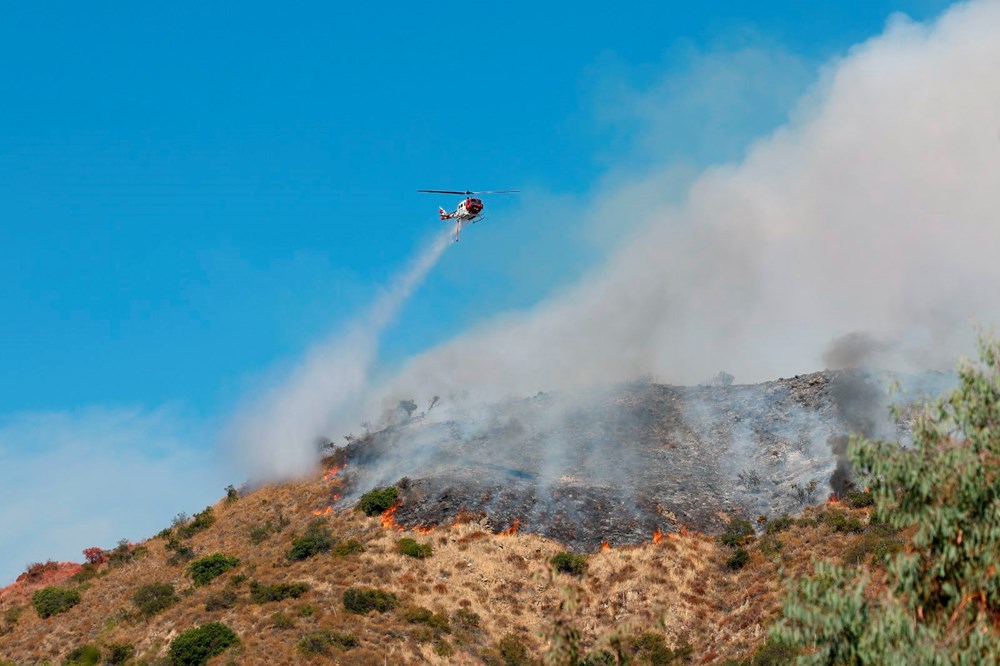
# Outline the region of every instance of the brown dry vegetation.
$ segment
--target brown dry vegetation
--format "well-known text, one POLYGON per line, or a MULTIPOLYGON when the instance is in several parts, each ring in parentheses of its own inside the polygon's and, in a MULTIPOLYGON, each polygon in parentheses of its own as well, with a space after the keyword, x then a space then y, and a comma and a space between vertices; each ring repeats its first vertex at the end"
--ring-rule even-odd
POLYGON ((563 548, 555 542, 530 534, 495 535, 484 520, 405 535, 433 545, 433 555, 422 560, 400 554, 395 546, 402 532, 352 511, 323 516, 336 538, 360 540, 366 552, 342 556, 325 553, 294 563, 285 556, 295 535, 301 534, 330 494, 331 484, 318 476, 304 483, 263 487, 233 502, 221 501, 214 507, 215 525, 187 540, 199 558, 216 552, 240 558, 242 564, 206 585, 194 588, 185 564, 170 565, 164 538, 152 538, 134 561, 112 568, 102 564, 100 575, 78 586, 83 602, 66 612, 43 620, 32 610, 29 595, 13 595, 0 601, 0 658, 19 664, 59 663, 70 650, 84 644, 133 643, 139 663, 161 663, 171 640, 183 630, 211 621, 223 621, 239 635, 242 643, 210 663, 271 664, 314 663, 480 663, 507 633, 519 636, 533 655, 544 655, 555 619, 563 617, 580 630, 584 647, 598 647, 615 632, 660 631, 672 647, 689 640, 697 664, 745 657, 766 638, 767 628, 779 611, 783 577, 808 572, 812 557, 837 558, 862 537, 836 531, 815 517, 827 507, 807 510, 805 519, 776 535, 782 546, 762 539, 750 547, 750 562, 734 573, 725 564, 731 550, 700 534, 668 535, 657 543, 605 550, 589 556, 587 572, 580 578, 553 573, 549 560, 563 548), (400 607, 385 614, 356 615, 343 610, 343 590, 356 585, 382 588, 399 596, 400 607), (148 583, 171 583, 181 598, 177 604, 146 620, 130 601, 136 589, 148 583), (355 636, 360 644, 347 652, 332 646, 328 655, 305 655, 296 647, 304 633, 327 630, 355 636), (311 590, 299 598, 259 605, 249 601, 249 581, 266 584, 306 582, 311 590), (407 607, 420 606, 450 618, 450 632, 435 632, 425 624, 408 622, 407 607), (234 608, 205 611, 206 598, 227 588, 236 592, 238 601, 234 608), (269 520, 277 526, 283 516, 289 523, 256 546, 251 543, 249 531, 269 520), (479 627, 471 626, 455 613, 471 612, 479 616, 479 627), (232 585, 235 576, 246 576, 245 583, 232 585))

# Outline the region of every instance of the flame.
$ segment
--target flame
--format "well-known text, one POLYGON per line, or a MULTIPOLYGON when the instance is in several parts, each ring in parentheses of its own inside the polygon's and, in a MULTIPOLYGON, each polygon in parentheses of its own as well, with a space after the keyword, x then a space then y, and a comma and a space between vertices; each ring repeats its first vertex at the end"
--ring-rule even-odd
POLYGON ((602 542, 601 546, 601 550, 604 551, 610 551, 611 547, 608 541, 606 540, 602 542))
POLYGON ((420 534, 427 534, 435 530, 435 526, 431 525, 427 526, 422 525, 416 526, 410 529, 420 534))
POLYGON ((328 505, 325 509, 318 509, 313 511, 313 516, 323 516, 330 515, 333 509, 332 505, 328 505))
POLYGON ((663 533, 659 530, 655 530, 653 534, 653 542, 654 544, 658 543, 662 540, 663 536, 663 533))
POLYGON ((669 539, 679 539, 680 537, 681 536, 675 533, 667 533, 665 536, 669 539))
POLYGON ((516 535, 518 532, 520 523, 519 519, 515 519, 512 524, 510 528, 504 531, 498 533, 499 535, 508 536, 516 535))
POLYGON ((831 493, 827 501, 827 505, 837 506, 841 504, 841 501, 839 497, 836 493, 831 493))
POLYGON ((328 481, 338 475, 341 471, 347 467, 347 463, 340 465, 335 465, 328 470, 323 476, 324 481, 328 481))
POLYGON ((398 503, 381 514, 381 520, 383 528, 403 529, 395 523, 395 513, 402 504, 403 503, 398 503))

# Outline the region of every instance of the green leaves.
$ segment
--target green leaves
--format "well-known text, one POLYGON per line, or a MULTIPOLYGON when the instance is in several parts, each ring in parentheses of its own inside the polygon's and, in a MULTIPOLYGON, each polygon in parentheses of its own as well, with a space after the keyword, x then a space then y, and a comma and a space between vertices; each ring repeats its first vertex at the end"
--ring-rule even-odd
POLYGON ((959 367, 959 385, 951 394, 919 411, 914 422, 912 446, 853 439, 848 453, 856 469, 874 479, 874 517, 894 529, 915 528, 907 552, 887 553, 888 571, 884 586, 874 587, 866 573, 818 562, 814 575, 801 581, 785 600, 784 619, 773 631, 776 638, 807 650, 799 663, 834 664, 923 664, 982 663, 998 637, 989 619, 1000 612, 1000 578, 997 574, 997 555, 1000 551, 1000 344, 984 338, 980 342, 980 364, 965 363, 959 367))

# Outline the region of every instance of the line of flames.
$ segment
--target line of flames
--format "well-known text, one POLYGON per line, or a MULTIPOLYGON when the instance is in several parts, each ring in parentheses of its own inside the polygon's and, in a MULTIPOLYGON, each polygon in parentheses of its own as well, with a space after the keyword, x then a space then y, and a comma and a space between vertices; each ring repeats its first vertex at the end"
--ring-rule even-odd
POLYGON ((389 528, 401 530, 404 528, 396 523, 395 514, 402 504, 401 501, 381 514, 381 520, 383 528, 389 528))
POLYGON ((323 516, 330 515, 333 509, 332 505, 329 505, 323 509, 318 509, 313 511, 313 516, 323 516))
POLYGON ((519 530, 520 523, 519 519, 514 519, 512 525, 506 530, 500 532, 497 534, 504 536, 509 536, 516 535, 519 530))
POLYGON ((342 465, 336 465, 332 467, 324 473, 323 478, 326 482, 330 480, 336 476, 347 467, 347 463, 343 463, 342 465))

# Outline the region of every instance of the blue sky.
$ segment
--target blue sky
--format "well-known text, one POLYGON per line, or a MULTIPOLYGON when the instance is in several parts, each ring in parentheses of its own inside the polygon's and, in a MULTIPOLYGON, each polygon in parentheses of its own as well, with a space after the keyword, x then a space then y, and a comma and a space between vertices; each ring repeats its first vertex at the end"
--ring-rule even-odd
POLYGON ((751 139, 780 125, 825 62, 881 31, 889 14, 899 10, 918 20, 935 16, 949 3, 933 0, 766 3, 735 1, 698 3, 433 3, 342 7, 326 2, 279 9, 271 3, 176 3, 125 8, 119 3, 7 3, 0 25, 0 378, 0 583, 14 577, 29 561, 73 557, 86 546, 149 535, 179 511, 191 512, 218 497, 236 473, 215 452, 215 433, 249 389, 294 361, 312 343, 355 315, 439 225, 435 207, 453 200, 414 193, 417 188, 518 188, 523 196, 487 200, 492 219, 468 232, 412 299, 384 340, 383 361, 388 367, 492 314, 529 305, 571 281, 605 255, 617 231, 583 225, 579 215, 594 192, 611 182, 626 181, 652 161, 677 163, 679 196, 687 174, 708 164, 737 158, 751 139), (72 504, 91 485, 106 486, 104 498, 48 518, 24 518, 55 497, 72 504), (146 489, 122 481, 147 477, 146 489))

